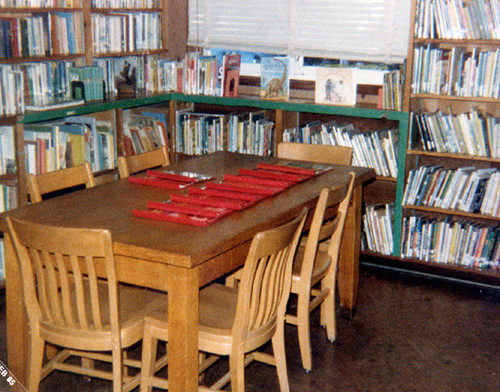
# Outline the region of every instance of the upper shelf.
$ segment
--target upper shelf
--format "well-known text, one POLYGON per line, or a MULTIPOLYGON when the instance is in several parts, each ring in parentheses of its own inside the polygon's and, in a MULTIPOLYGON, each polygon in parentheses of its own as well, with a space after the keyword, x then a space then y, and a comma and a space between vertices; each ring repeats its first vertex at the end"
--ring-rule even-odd
POLYGON ((68 116, 87 114, 97 112, 116 109, 124 109, 149 105, 164 103, 171 101, 230 106, 238 106, 251 107, 262 109, 293 111, 367 118, 395 120, 406 123, 409 116, 407 112, 358 107, 324 105, 295 101, 283 102, 240 97, 236 98, 219 97, 200 95, 189 95, 171 92, 170 93, 142 96, 138 96, 131 98, 120 99, 89 103, 82 105, 38 112, 28 112, 21 116, 20 123, 30 123, 51 120, 68 116))

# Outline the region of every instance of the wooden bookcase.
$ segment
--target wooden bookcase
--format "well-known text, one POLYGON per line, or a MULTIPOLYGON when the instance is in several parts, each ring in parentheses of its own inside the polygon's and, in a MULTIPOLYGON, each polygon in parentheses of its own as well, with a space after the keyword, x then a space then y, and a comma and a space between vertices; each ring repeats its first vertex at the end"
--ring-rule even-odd
MULTIPOLYGON (((458 152, 451 145, 436 152, 427 147, 419 130, 426 127, 419 127, 417 120, 440 112, 454 117, 475 111, 484 116, 500 118, 500 98, 488 96, 488 88, 470 93, 464 88, 460 90, 454 81, 464 74, 464 67, 458 66, 458 72, 452 78, 446 67, 462 51, 466 57, 473 60, 478 59, 480 52, 500 51, 500 40, 488 38, 445 38, 450 36, 443 33, 431 34, 423 28, 425 22, 423 0, 412 0, 409 53, 407 61, 404 110, 411 113, 406 158, 401 164, 401 183, 407 185, 409 172, 427 165, 439 165, 444 169, 452 169, 470 166, 500 169, 500 157, 482 156, 478 154, 463 153, 463 149, 458 152), (432 74, 432 61, 428 59, 422 61, 419 57, 425 54, 426 50, 435 50, 438 55, 436 61, 443 61, 443 78, 433 86, 429 81, 432 74)), ((441 260, 429 261, 429 254, 416 258, 405 258, 397 257, 404 253, 400 242, 394 252, 398 260, 392 260, 393 264, 434 274, 497 285, 500 280, 499 270, 477 266, 462 266, 460 258, 453 263, 446 263, 441 260)), ((436 219, 488 225, 495 227, 500 223, 500 218, 485 214, 465 212, 455 209, 437 208, 432 205, 402 205, 401 216, 403 222, 406 217, 417 216, 426 219, 436 219)), ((478 68, 478 79, 485 71, 478 68)), ((480 79, 471 85, 472 92, 480 79)))

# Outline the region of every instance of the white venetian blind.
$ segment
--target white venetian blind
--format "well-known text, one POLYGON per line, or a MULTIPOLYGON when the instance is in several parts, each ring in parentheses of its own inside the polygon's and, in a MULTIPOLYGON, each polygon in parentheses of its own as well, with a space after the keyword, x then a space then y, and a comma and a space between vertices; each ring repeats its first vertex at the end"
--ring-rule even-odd
POLYGON ((189 0, 189 45, 203 47, 216 47, 239 50, 257 51, 281 54, 392 63, 402 63, 407 54, 411 0, 217 0, 189 0))

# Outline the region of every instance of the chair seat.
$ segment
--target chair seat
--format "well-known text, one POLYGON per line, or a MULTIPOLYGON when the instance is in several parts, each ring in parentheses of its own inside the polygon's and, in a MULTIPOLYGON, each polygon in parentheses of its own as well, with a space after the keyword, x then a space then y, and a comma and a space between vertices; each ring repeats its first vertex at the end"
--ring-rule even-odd
MULTIPOLYGON (((204 345, 214 341, 228 347, 228 351, 219 353, 221 355, 229 355, 232 340, 231 335, 231 330, 235 319, 238 289, 218 284, 213 284, 199 291, 199 344, 200 350, 203 350, 204 345)), ((168 325, 167 306, 153 311, 150 315, 145 317, 145 323, 149 325, 165 331, 163 338, 168 341, 168 325)))
MULTIPOLYGON (((318 248, 313 268, 312 278, 312 282, 315 282, 318 277, 323 277, 329 267, 331 263, 331 257, 329 257, 328 253, 318 248)), ((305 246, 299 246, 295 257, 293 266, 292 285, 292 292, 296 292, 296 287, 300 281, 301 277, 301 271, 304 259, 305 246)))
MULTIPOLYGON (((151 313, 157 309, 167 308, 167 295, 143 288, 125 285, 119 285, 118 295, 122 345, 125 347, 130 346, 142 338, 144 317, 151 313)), ((93 331, 91 335, 86 331, 82 331, 81 337, 75 338, 77 331, 68 328, 66 335, 63 328, 55 328, 41 319, 41 336, 52 343, 79 350, 111 350, 110 334, 111 334, 109 303, 107 292, 108 288, 106 283, 99 283, 98 288, 100 306, 102 318, 102 331, 93 331), (96 340, 101 340, 100 344, 96 340)), ((86 306, 87 319, 91 319, 92 315, 91 305, 87 301, 86 306)), ((73 294, 73 298, 77 297, 73 294)))

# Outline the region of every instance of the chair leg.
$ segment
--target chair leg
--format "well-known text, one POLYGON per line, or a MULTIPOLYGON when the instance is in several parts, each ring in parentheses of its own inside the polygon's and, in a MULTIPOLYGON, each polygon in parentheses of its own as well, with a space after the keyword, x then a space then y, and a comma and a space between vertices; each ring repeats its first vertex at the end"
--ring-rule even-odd
POLYGON ((29 392, 38 392, 40 381, 44 353, 45 343, 43 339, 38 336, 34 336, 34 332, 32 331, 31 339, 30 344, 30 360, 27 377, 27 387, 29 392))
POLYGON ((332 342, 336 340, 336 329, 335 306, 335 275, 331 276, 329 273, 323 280, 322 285, 328 287, 329 293, 324 300, 320 306, 321 306, 320 312, 321 316, 321 324, 326 327, 328 339, 332 342))
POLYGON ((142 348, 142 361, 141 375, 140 392, 152 392, 152 387, 150 384, 150 380, 153 375, 157 349, 158 340, 155 338, 153 338, 151 328, 146 326, 144 329, 143 343, 142 348))
POLYGON ((284 332, 284 327, 283 323, 278 323, 277 328, 275 333, 272 339, 273 350, 274 354, 280 387, 280 392, 289 392, 289 385, 287 372, 286 357, 285 347, 284 332))
POLYGON ((303 366, 305 370, 310 371, 312 368, 312 358, 310 338, 310 325, 309 302, 309 298, 303 298, 306 296, 299 296, 298 301, 297 308, 298 332, 299 344, 303 366))
POLYGON ((243 351, 239 351, 231 354, 229 359, 230 367, 231 389, 232 392, 245 392, 245 381, 244 377, 245 365, 245 355, 243 351))
POLYGON ((113 392, 122 392, 123 384, 123 353, 121 347, 115 347, 112 351, 112 356, 113 364, 112 362, 113 382, 113 392))

